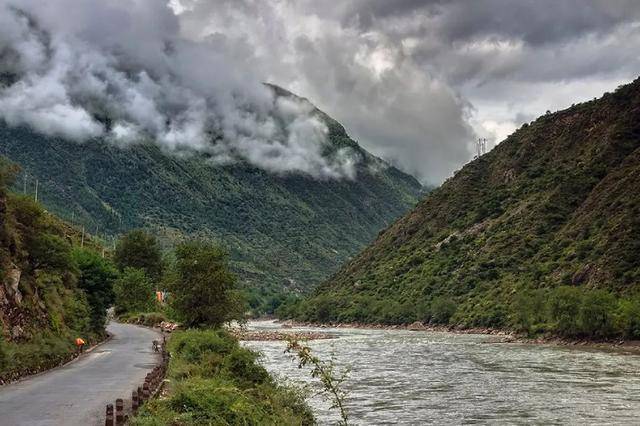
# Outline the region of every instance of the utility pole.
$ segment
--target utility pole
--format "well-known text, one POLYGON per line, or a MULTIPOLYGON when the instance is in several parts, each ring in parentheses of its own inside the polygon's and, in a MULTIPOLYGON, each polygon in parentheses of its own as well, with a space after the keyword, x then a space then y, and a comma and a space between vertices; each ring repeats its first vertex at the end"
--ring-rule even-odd
POLYGON ((38 199, 38 186, 39 182, 37 178, 36 180, 35 191, 35 200, 37 203, 38 199))
POLYGON ((81 249, 84 245, 84 240, 85 228, 83 224, 82 228, 81 245, 81 249))
POLYGON ((23 194, 25 194, 26 196, 27 190, 27 175, 26 171, 25 171, 23 179, 23 194))
POLYGON ((478 158, 483 155, 486 154, 487 150, 487 139, 485 138, 479 138, 476 144, 477 154, 476 158, 478 158))

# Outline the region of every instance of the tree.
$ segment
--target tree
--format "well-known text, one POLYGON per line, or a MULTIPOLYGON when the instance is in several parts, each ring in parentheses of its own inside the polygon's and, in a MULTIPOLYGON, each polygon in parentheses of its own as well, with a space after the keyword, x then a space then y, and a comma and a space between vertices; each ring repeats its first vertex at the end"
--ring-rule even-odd
POLYGON ((640 338, 640 297, 636 297, 629 300, 621 300, 619 304, 618 321, 618 327, 625 337, 633 339, 637 339, 640 338))
POLYGON ((94 332, 103 333, 106 319, 106 311, 113 301, 113 283, 117 276, 117 271, 111 262, 103 258, 96 252, 84 249, 77 249, 73 251, 73 257, 80 272, 78 280, 78 287, 82 289, 86 294, 90 309, 91 319, 91 327, 94 332))
POLYGON ((182 317, 187 326, 197 326, 204 325, 218 327, 226 322, 243 319, 244 302, 237 287, 237 280, 234 274, 229 271, 226 253, 216 245, 204 242, 189 242, 179 245, 176 249, 176 278, 171 285, 172 305, 182 317))
POLYGON ((60 270, 62 271, 71 269, 73 263, 71 255, 71 246, 64 238, 48 233, 38 233, 29 239, 29 246, 28 250, 31 263, 34 269, 46 268, 60 270))
POLYGON ((115 298, 116 310, 118 313, 131 312, 144 312, 150 310, 154 307, 155 297, 153 285, 143 269, 139 269, 127 267, 120 276, 114 283, 113 287, 115 298))
POLYGON ((611 294, 604 290, 593 290, 585 293, 583 297, 579 315, 582 332, 589 336, 601 338, 611 336, 614 332, 614 317, 618 306, 616 298, 611 294))
POLYGON ((576 336, 580 331, 578 318, 582 297, 580 290, 576 287, 562 286, 553 290, 549 302, 549 313, 551 318, 555 323, 556 330, 561 334, 567 336, 576 336))
POLYGON ((431 303, 431 318, 434 323, 439 324, 448 324, 450 319, 455 313, 457 309, 457 305, 452 299, 442 296, 433 299, 431 303))
POLYGON ((149 278, 155 281, 159 281, 161 277, 163 268, 163 261, 161 251, 156 238, 143 230, 138 229, 130 231, 119 240, 115 251, 114 260, 120 271, 124 271, 127 267, 143 269, 149 278))

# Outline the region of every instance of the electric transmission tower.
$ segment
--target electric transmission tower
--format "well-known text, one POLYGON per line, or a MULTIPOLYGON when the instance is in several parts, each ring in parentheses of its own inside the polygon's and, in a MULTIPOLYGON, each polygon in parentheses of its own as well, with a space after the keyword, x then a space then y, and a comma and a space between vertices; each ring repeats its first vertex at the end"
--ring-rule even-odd
POLYGON ((487 139, 485 138, 479 138, 477 142, 476 141, 477 154, 476 158, 477 158, 487 153, 487 139))

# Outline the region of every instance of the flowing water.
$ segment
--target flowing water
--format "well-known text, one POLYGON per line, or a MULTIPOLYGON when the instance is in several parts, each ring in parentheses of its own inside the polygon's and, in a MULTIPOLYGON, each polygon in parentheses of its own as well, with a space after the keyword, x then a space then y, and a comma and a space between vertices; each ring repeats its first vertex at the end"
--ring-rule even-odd
MULTIPOLYGON (((336 366, 351 369, 345 388, 349 393, 347 403, 350 423, 361 425, 404 424, 418 425, 427 424, 594 424, 640 424, 640 356, 620 352, 580 348, 508 343, 495 343, 494 336, 396 330, 320 329, 300 327, 292 330, 311 330, 335 333, 337 339, 312 341, 310 345, 316 355, 323 359, 333 358, 336 366)), ((290 356, 284 353, 285 343, 280 341, 244 342, 247 347, 263 352, 262 363, 271 373, 296 384, 312 383, 307 370, 300 370, 290 356)), ((317 395, 309 399, 320 424, 334 424, 339 418, 328 402, 317 395)), ((271 321, 252 322, 249 327, 255 330, 274 329, 280 327, 271 321)))

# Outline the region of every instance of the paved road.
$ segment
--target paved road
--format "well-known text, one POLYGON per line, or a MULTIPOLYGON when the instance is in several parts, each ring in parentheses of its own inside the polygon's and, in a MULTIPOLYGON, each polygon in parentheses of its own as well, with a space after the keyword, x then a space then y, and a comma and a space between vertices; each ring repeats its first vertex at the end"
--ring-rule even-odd
POLYGON ((146 374, 158 360, 157 356, 152 350, 152 341, 158 338, 158 334, 150 329, 131 325, 112 323, 107 328, 114 336, 110 341, 66 366, 0 388, 0 426, 72 426, 103 425, 104 406, 118 398, 130 397, 132 390, 143 382, 146 374))

